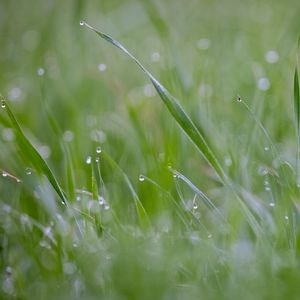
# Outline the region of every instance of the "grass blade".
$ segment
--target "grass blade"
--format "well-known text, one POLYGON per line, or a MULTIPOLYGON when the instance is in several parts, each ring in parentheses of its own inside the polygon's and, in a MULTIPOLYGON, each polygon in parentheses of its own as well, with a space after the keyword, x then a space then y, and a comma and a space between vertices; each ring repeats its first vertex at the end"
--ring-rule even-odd
MULTIPOLYGON (((222 182, 233 192, 240 204, 242 210, 252 229, 253 229, 257 236, 260 236, 262 232, 261 227, 249 209, 242 200, 234 188, 231 181, 226 174, 205 139, 196 126, 181 106, 177 99, 167 91, 165 87, 141 64, 137 58, 136 58, 121 44, 108 35, 101 32, 91 26, 84 21, 80 21, 80 25, 83 25, 95 32, 99 36, 123 52, 138 65, 151 81, 164 104, 180 127, 186 134, 207 162, 217 174, 222 182)), ((128 178, 125 173, 126 182, 128 178)), ((135 202, 139 204, 139 201, 135 202)))
POLYGON ((294 104, 295 124, 296 128, 297 148, 296 162, 297 180, 297 184, 298 184, 300 173, 299 167, 300 151, 300 135, 299 131, 300 127, 300 104, 299 85, 298 66, 298 55, 300 47, 300 36, 298 42, 297 54, 296 65, 294 75, 294 88, 293 86, 294 94, 294 104))
POLYGON ((181 128, 187 135, 197 148, 208 163, 215 171, 219 176, 223 182, 226 180, 226 175, 220 164, 211 149, 202 135, 196 126, 181 106, 177 99, 167 91, 163 85, 120 43, 109 36, 99 31, 82 20, 79 24, 84 25, 95 32, 99 36, 119 49, 123 52, 129 57, 141 68, 151 81, 153 85, 158 93, 161 99, 171 114, 181 128))
POLYGON ((1 107, 6 111, 16 135, 19 146, 25 151, 23 151, 28 157, 35 168, 40 172, 45 174, 52 186, 59 196, 63 204, 67 205, 67 200, 65 195, 56 178, 45 160, 41 156, 25 135, 22 130, 15 117, 2 95, 1 97, 1 107))

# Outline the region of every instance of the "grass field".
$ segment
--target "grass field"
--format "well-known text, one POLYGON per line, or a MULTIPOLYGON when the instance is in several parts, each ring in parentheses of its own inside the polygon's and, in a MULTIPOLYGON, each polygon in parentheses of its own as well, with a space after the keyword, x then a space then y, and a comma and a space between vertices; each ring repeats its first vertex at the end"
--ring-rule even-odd
POLYGON ((0 91, 1 95, 0 124, 0 299, 260 299, 300 299, 300 129, 299 64, 300 4, 298 0, 250 1, 169 0, 33 1, 0 0, 0 91))

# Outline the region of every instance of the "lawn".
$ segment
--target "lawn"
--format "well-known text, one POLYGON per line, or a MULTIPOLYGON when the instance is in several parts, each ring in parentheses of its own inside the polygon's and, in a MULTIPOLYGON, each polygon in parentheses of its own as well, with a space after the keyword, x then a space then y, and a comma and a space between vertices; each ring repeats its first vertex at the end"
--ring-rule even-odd
POLYGON ((300 127, 299 66, 300 2, 296 0, 250 1, 168 0, 34 1, 0 0, 0 148, 0 299, 165 299, 300 299, 300 127))

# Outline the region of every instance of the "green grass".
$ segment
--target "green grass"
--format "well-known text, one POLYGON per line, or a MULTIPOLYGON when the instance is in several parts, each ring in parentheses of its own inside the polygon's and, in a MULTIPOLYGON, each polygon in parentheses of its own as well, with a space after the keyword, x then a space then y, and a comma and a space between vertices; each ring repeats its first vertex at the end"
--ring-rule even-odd
POLYGON ((297 0, 242 3, 234 0, 223 3, 216 1, 109 1, 70 1, 45 3, 0 1, 0 90, 1 94, 0 125, 0 171, 0 299, 298 299, 300 274, 299 161, 299 27, 299 4, 297 0), (85 26, 79 26, 81 18, 86 20, 85 26))

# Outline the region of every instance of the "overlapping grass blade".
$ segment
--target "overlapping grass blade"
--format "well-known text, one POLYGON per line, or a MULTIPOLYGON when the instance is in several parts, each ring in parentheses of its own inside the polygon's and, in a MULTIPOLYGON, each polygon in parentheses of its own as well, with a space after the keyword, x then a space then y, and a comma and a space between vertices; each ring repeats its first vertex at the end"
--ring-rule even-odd
MULTIPOLYGON (((93 31, 99 36, 122 51, 138 65, 151 81, 161 99, 173 117, 202 155, 207 162, 214 170, 218 175, 220 179, 225 185, 231 189, 239 202, 242 210, 252 229, 253 229, 257 236, 261 235, 262 231, 261 227, 249 209, 242 200, 234 188, 231 181, 228 177, 211 149, 205 139, 196 126, 181 106, 177 99, 167 91, 165 87, 138 61, 124 46, 110 36, 99 31, 88 24, 84 21, 80 21, 80 25, 84 25, 93 31)), ((128 181, 128 177, 126 177, 128 181)))
POLYGON ((62 189, 53 173, 45 160, 41 156, 25 135, 22 130, 15 117, 2 95, 1 98, 1 104, 2 108, 6 111, 11 123, 16 135, 18 144, 22 148, 23 152, 28 158, 36 170, 44 174, 45 174, 52 186, 59 196, 62 201, 62 203, 66 205, 68 201, 62 189))

